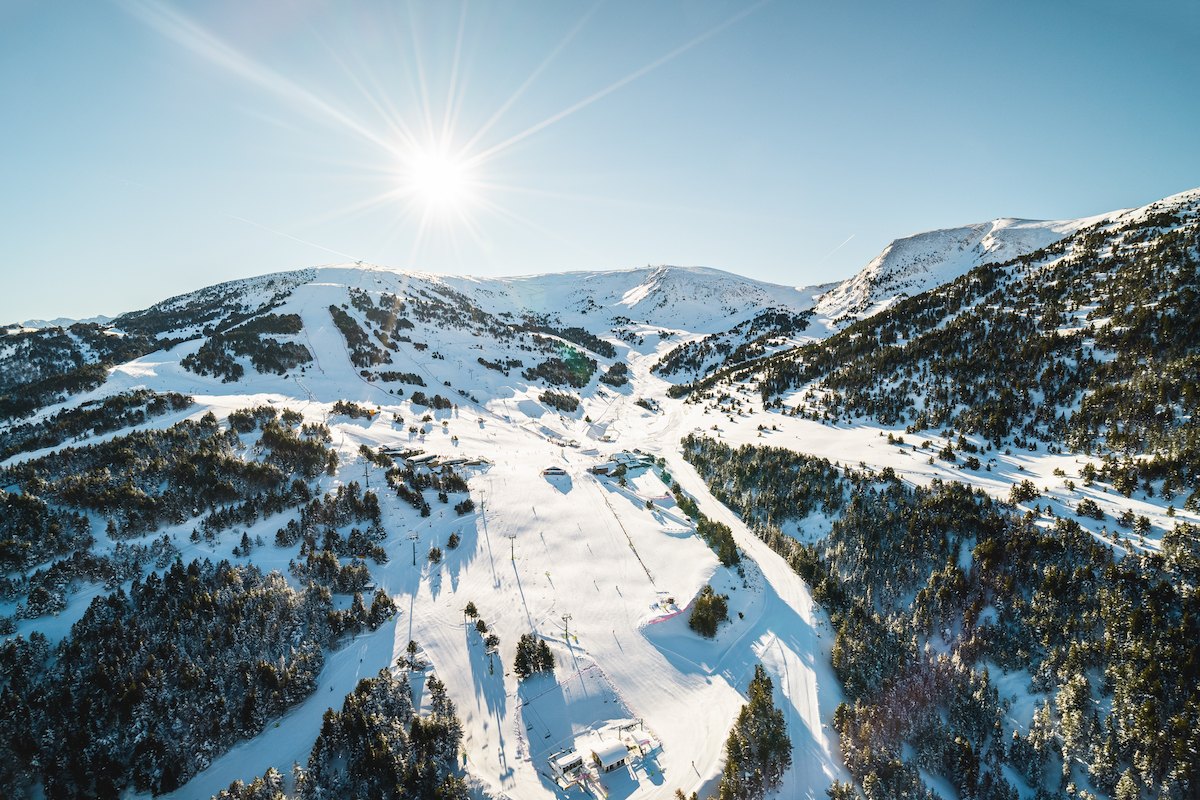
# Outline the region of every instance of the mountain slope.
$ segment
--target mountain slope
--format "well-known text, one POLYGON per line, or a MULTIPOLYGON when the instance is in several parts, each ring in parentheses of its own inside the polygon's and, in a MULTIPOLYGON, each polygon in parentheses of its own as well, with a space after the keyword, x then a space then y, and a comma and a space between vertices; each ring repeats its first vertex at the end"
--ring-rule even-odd
POLYGON ((602 321, 627 319, 654 327, 697 333, 712 333, 732 327, 763 307, 800 311, 811 307, 812 291, 761 282, 712 268, 660 266, 618 271, 568 273, 489 279, 444 277, 440 280, 469 296, 494 313, 504 311, 577 317, 600 315, 602 321))
POLYGON ((1049 247, 1008 263, 987 265, 852 326, 833 338, 786 354, 763 366, 760 385, 764 396, 793 404, 794 412, 837 417, 872 416, 889 425, 904 424, 915 430, 950 427, 985 437, 997 448, 1002 442, 1034 447, 1036 441, 1088 451, 1096 449, 1129 463, 1123 482, 1162 478, 1191 485, 1200 473, 1200 439, 1196 432, 1195 364, 1200 354, 1196 284, 1200 259, 1200 192, 1190 192, 1096 223, 1049 247))
POLYGON ((1003 218, 962 227, 925 232, 893 241, 861 271, 818 298, 815 310, 818 315, 829 319, 835 329, 890 307, 903 297, 915 295, 949 282, 983 263, 1008 261, 1046 247, 1082 229, 1121 215, 1124 210, 1074 220, 1042 221, 1003 218))
POLYGON ((273 785, 293 796, 369 794, 380 781, 427 781, 449 797, 562 798, 552 762, 565 753, 624 742, 632 768, 576 778, 580 790, 635 800, 714 790, 732 750, 725 743, 757 665, 771 678, 793 756, 779 795, 853 797, 855 792, 997 799, 1059 792, 1114 797, 1118 781, 1168 797, 1190 796, 1197 776, 1188 765, 1200 708, 1196 695, 1197 445, 1200 190, 1084 224, 1006 221, 902 239, 842 288, 789 289, 709 269, 672 267, 482 280, 341 264, 230 282, 183 295, 99 325, 15 332, 0 338, 10 415, 0 422, 0 705, 0 793, 206 797, 272 769, 255 789, 233 786, 224 797, 249 798, 273 785), (512 667, 529 636, 555 671, 519 679, 512 667), (693 608, 728 610, 710 639, 688 624, 693 608), (837 322, 831 295, 870 301, 837 322))
MULTIPOLYGON (((579 276, 511 281, 472 281, 349 266, 319 268, 209 287, 121 317, 109 329, 116 338, 145 340, 134 356, 107 367, 104 383, 50 398, 40 410, 0 431, 6 501, 17 505, 0 528, 1 552, 13 573, 0 596, 0 623, 13 645, 0 656, 30 664, 23 714, 6 719, 0 739, 70 766, 55 773, 8 749, 0 786, 57 795, 135 790, 204 797, 243 779, 309 759, 328 706, 339 707, 363 677, 390 670, 409 640, 419 642, 421 659, 435 666, 458 710, 475 793, 499 797, 553 797, 557 791, 545 778, 548 757, 586 727, 611 737, 632 717, 664 748, 648 753, 624 793, 649 798, 702 788, 718 775, 723 743, 758 647, 774 635, 778 671, 821 644, 813 632, 820 618, 802 586, 770 586, 750 560, 736 570, 721 564, 674 501, 669 480, 643 464, 611 479, 587 471, 648 440, 626 429, 667 420, 637 405, 644 369, 678 338, 704 335, 676 325, 688 320, 714 330, 753 317, 770 287, 714 271, 664 269, 592 275, 578 293, 579 276), (158 651, 159 630, 134 628, 118 643, 105 633, 111 616, 126 620, 170 604, 183 583, 185 608, 154 613, 168 625, 184 624, 206 596, 220 597, 219 639, 158 651), (535 698, 506 673, 518 640, 532 633, 552 649, 565 702, 535 698), (691 632, 680 613, 707 583, 731 597, 729 615, 712 642, 691 632), (94 727, 64 737, 70 716, 44 704, 49 679, 91 707, 94 727), (259 602, 306 612, 266 631, 236 611, 259 602), (51 671, 37 632, 74 649, 70 680, 51 671), (379 452, 419 449, 450 463, 444 467, 409 466, 379 452), (477 602, 495 645, 462 621, 466 600, 477 602), (378 520, 340 497, 367 483, 378 520), (257 665, 243 647, 247 636, 269 643, 272 662, 257 665), (101 743, 101 732, 123 713, 144 721, 101 743), (103 690, 108 681, 132 687, 119 702, 103 690), (184 718, 209 721, 208 726, 173 729, 184 718), (550 463, 563 468, 562 479, 538 474, 550 463), (504 533, 514 536, 509 562, 501 554, 504 533), (399 622, 385 611, 389 601, 404 607, 399 622), (562 636, 562 613, 570 613, 571 637, 562 636), (275 650, 293 636, 297 651, 275 650), (669 787, 648 775, 675 775, 669 787), (370 582, 385 593, 373 602, 370 582)), ((808 701, 821 668, 787 681, 793 720, 820 731, 833 706, 808 701)), ((817 775, 845 775, 824 735, 821 748, 798 751, 797 764, 817 775)), ((412 678, 415 704, 426 706, 421 679, 412 678)))

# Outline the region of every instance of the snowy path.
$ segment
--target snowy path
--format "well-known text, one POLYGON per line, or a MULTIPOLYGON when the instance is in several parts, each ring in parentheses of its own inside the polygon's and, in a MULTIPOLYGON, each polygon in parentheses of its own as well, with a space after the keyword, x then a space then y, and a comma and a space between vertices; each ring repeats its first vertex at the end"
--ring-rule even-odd
MULTIPOLYGON (((664 747, 638 776, 615 783, 612 800, 673 797, 675 790, 709 792, 721 774, 725 740, 756 663, 768 668, 786 713, 795 752, 781 797, 822 797, 831 780, 845 777, 827 726, 840 697, 827 655, 831 641, 806 586, 727 509, 715 501, 679 452, 680 437, 704 421, 702 409, 665 398, 666 384, 648 372, 655 355, 631 353, 632 385, 586 400, 595 424, 546 412, 521 395, 493 400, 487 409, 464 404, 416 433, 390 422, 393 410, 411 421, 417 411, 358 374, 326 309, 340 297, 330 283, 300 286, 291 299, 316 360, 302 376, 262 378, 262 387, 277 394, 198 396, 198 414, 210 407, 218 414, 268 399, 302 405, 308 418, 328 419, 344 465, 339 480, 377 479, 357 456, 359 444, 416 446, 430 453, 487 458, 492 464, 469 479, 477 510, 461 518, 439 503, 425 519, 389 492, 380 492, 390 562, 370 567, 374 581, 391 594, 401 612, 395 621, 329 655, 315 694, 268 727, 263 734, 227 752, 172 797, 205 798, 235 779, 250 780, 272 765, 285 773, 308 755, 326 708, 339 706, 358 681, 393 663, 411 639, 417 641, 459 709, 467 769, 484 795, 528 800, 565 797, 544 775, 546 748, 571 745, 571 737, 621 718, 640 719, 664 747), (673 476, 709 516, 729 524, 747 559, 745 580, 722 566, 677 511, 646 502, 667 492, 652 474, 631 475, 628 488, 589 474, 588 469, 617 451, 635 448, 664 457, 673 476), (711 642, 688 630, 685 615, 647 626, 665 596, 685 606, 706 582, 730 595, 731 619, 711 642), (509 672, 520 635, 541 635, 556 653, 558 687, 533 699, 509 672), (329 404, 341 398, 382 405, 383 413, 368 421, 329 418, 329 404), (500 638, 499 652, 490 658, 462 610, 472 600, 489 630, 500 638), (639 396, 656 399, 663 413, 649 413, 632 402, 639 396), (424 559, 433 544, 445 551, 440 565, 424 559), (550 480, 539 473, 553 463, 568 474, 550 480), (451 532, 462 538, 456 551, 445 546, 451 532), (587 443, 586 450, 561 446, 570 438, 587 443), (598 424, 612 441, 590 437, 598 424)), ((423 362, 402 349, 401 369, 407 360, 436 388, 446 378, 459 388, 467 360, 423 362)), ((137 379, 165 389, 195 377, 164 367, 161 375, 137 375, 137 379)), ((290 552, 267 546, 255 559, 285 565, 290 552)))
POLYGON ((327 708, 340 709, 344 697, 361 679, 375 676, 378 672, 392 664, 399 653, 395 651, 397 619, 372 632, 360 635, 347 645, 327 657, 325 666, 319 676, 316 690, 307 699, 273 722, 256 738, 234 746, 178 790, 161 796, 172 800, 190 798, 209 798, 238 778, 248 781, 273 766, 288 776, 294 763, 304 763, 321 728, 323 716, 327 708))
MULTIPOLYGON (((815 605, 810 590, 784 561, 748 530, 737 515, 712 498, 702 480, 680 455, 673 453, 666 456, 672 474, 688 494, 695 496, 702 511, 709 517, 729 525, 741 550, 759 566, 770 588, 767 605, 757 627, 752 653, 764 664, 776 685, 776 700, 783 703, 789 717, 788 731, 793 743, 793 766, 786 777, 782 797, 824 797, 824 789, 835 779, 848 780, 831 726, 833 711, 843 698, 830 661, 832 637, 826 615, 815 605)), ((738 688, 744 692, 747 674, 738 688)))

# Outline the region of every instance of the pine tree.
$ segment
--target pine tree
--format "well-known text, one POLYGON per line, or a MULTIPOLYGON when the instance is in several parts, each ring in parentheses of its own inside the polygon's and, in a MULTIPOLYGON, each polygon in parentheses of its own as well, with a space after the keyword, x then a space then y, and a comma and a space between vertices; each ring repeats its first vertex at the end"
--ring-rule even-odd
POLYGON ((1094 786, 1106 793, 1112 793, 1118 780, 1117 771, 1116 736, 1112 724, 1112 716, 1105 718, 1105 733, 1093 751, 1093 756, 1088 768, 1089 775, 1094 786))
POLYGON ((1063 776, 1069 776, 1072 764, 1077 758, 1082 759, 1086 754, 1086 745, 1093 737, 1093 720, 1090 707, 1092 699, 1088 679, 1080 672, 1071 677, 1058 693, 1055 702, 1059 715, 1063 757, 1063 776))
POLYGON ((528 644, 529 634, 522 634, 518 641, 514 664, 514 672, 520 680, 527 679, 535 669, 531 659, 528 644))
POLYGON ((742 709, 726 743, 726 763, 718 789, 718 800, 759 800, 780 786, 784 773, 791 767, 791 741, 787 734, 783 712, 773 705, 773 684, 760 663, 757 667, 748 687, 749 701, 742 709))
POLYGON ((553 673, 554 667, 554 660, 553 655, 547 643, 543 640, 539 640, 537 646, 537 651, 538 657, 537 666, 538 670, 553 673))
POLYGON ((522 634, 518 641, 516 655, 514 663, 514 671, 519 679, 523 680, 538 672, 548 672, 553 673, 554 665, 553 654, 546 642, 531 634, 522 634))
POLYGON ((689 627, 705 638, 713 638, 716 634, 719 624, 727 619, 728 599, 727 595, 717 594, 710 585, 706 584, 701 590, 693 604, 692 611, 689 617, 689 627))
POLYGON ((393 600, 382 588, 378 588, 375 593, 372 604, 370 609, 368 621, 371 628, 375 629, 395 613, 395 605, 393 600))
POLYGON ((1113 800, 1140 800, 1141 796, 1141 792, 1139 786, 1134 778, 1131 770, 1127 769, 1117 782, 1113 796, 1113 800))

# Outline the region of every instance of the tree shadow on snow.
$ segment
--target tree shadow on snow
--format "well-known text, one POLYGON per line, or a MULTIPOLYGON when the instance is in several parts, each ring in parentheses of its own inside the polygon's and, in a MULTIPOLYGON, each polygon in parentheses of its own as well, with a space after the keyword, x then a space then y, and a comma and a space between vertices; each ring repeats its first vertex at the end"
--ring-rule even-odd
POLYGON ((547 483, 554 487, 557 491, 564 495, 569 493, 573 487, 573 482, 570 475, 548 475, 544 477, 547 483))
POLYGON ((529 758, 541 777, 544 785, 558 789, 557 785, 548 779, 549 770, 547 759, 553 754, 564 749, 573 749, 575 726, 571 718, 562 688, 553 676, 537 675, 518 683, 518 696, 522 734, 526 739, 529 758))
POLYGON ((531 419, 538 419, 546 413, 546 409, 541 404, 529 399, 523 399, 517 403, 517 410, 531 419))
POLYGON ((707 641, 689 629, 685 613, 664 622, 644 627, 641 633, 680 673, 703 676, 708 680, 722 680, 744 695, 755 666, 771 658, 781 647, 800 657, 801 663, 792 668, 810 671, 816 684, 816 708, 811 708, 806 690, 802 697, 786 698, 784 683, 789 675, 774 675, 776 705, 783 709, 793 747, 793 770, 800 775, 823 774, 830 779, 847 779, 839 761, 836 731, 822 725, 821 716, 828 718, 843 698, 840 686, 832 676, 826 648, 833 633, 828 630, 819 631, 789 610, 770 585, 764 586, 763 611, 758 619, 740 624, 723 623, 716 639, 707 641), (829 747, 823 747, 810 725, 815 725, 829 747))
POLYGON ((463 626, 475 695, 483 700, 483 704, 489 715, 498 718, 503 715, 506 696, 503 681, 503 664, 498 654, 488 655, 485 650, 483 638, 475 629, 473 621, 463 626))
POLYGON ((450 592, 457 592, 462 570, 476 559, 479 542, 478 512, 473 512, 455 518, 450 528, 450 533, 458 533, 460 543, 453 550, 443 543, 443 564, 445 575, 450 580, 450 592))

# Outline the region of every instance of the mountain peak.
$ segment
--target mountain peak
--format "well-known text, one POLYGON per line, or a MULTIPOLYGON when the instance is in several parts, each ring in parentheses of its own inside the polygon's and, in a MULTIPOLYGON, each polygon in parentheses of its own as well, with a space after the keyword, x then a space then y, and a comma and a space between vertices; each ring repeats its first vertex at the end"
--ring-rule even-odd
POLYGON ((1118 217, 1126 211, 1121 210, 1086 218, 1050 221, 1005 217, 959 227, 930 230, 894 240, 862 270, 818 298, 816 312, 836 327, 887 308, 901 297, 914 295, 952 280, 985 263, 1007 261, 1046 247, 1083 228, 1118 217))

